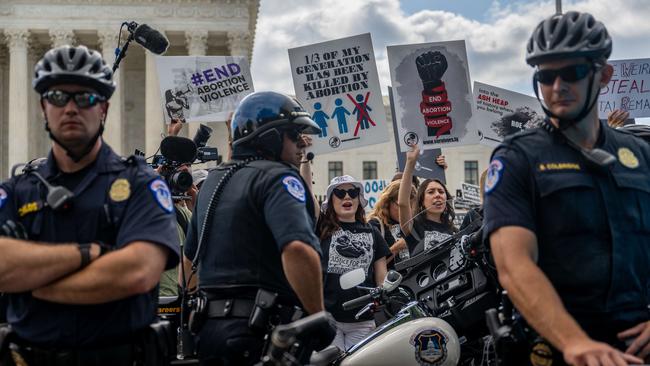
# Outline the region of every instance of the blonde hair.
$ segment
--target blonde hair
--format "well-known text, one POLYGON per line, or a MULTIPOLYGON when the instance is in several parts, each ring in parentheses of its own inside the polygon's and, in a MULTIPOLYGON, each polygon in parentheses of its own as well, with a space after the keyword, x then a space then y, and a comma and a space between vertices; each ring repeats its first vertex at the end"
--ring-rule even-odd
MULTIPOLYGON (((368 219, 376 219, 384 225, 389 225, 390 215, 390 206, 391 202, 397 202, 398 198, 399 190, 401 179, 392 182, 387 186, 381 194, 371 213, 369 215, 368 219)), ((411 198, 415 198, 415 190, 412 184, 411 187, 411 198)))

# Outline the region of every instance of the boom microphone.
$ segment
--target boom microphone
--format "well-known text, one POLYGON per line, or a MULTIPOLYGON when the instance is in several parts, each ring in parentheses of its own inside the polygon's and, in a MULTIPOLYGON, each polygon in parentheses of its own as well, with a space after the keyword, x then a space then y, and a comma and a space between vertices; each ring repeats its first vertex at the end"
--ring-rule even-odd
POLYGON ((313 152, 308 152, 306 155, 306 159, 310 161, 312 161, 313 160, 315 156, 313 152))
POLYGON ((133 33, 135 41, 151 52, 159 55, 164 53, 169 45, 168 41, 164 35, 158 31, 150 27, 146 24, 137 25, 137 23, 133 22, 129 24, 129 28, 133 33), (137 27, 133 27, 134 24, 137 27))
POLYGON ((160 147, 161 153, 165 159, 181 163, 191 163, 195 160, 197 152, 197 147, 191 139, 177 136, 167 136, 161 142, 160 147))

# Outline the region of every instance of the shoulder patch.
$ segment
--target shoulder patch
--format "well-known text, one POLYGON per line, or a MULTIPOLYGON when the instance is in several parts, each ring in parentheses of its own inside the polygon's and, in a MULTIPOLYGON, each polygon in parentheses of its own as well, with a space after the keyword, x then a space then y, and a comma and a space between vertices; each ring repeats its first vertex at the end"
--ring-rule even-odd
POLYGON ((497 186, 499 182, 501 177, 502 171, 504 167, 503 163, 498 158, 494 158, 491 162, 488 168, 487 176, 485 184, 485 193, 488 194, 497 186))
POLYGON ((166 183, 162 179, 158 178, 149 183, 149 189, 153 195, 156 201, 162 209, 169 213, 173 212, 173 202, 171 193, 166 183))
POLYGON ((306 201, 306 191, 301 181, 297 178, 291 175, 287 175, 282 178, 282 184, 284 185, 285 189, 288 193, 299 201, 303 203, 306 201))
POLYGON ((8 195, 6 191, 2 188, 0 188, 0 208, 2 208, 7 200, 8 199, 8 195))

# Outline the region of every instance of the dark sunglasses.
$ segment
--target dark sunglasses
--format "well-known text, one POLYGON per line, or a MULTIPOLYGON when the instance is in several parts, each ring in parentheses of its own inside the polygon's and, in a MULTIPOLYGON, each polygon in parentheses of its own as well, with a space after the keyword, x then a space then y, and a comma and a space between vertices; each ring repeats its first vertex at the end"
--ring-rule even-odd
POLYGON ((284 132, 289 139, 293 142, 297 142, 300 140, 301 136, 301 131, 295 128, 288 128, 284 130, 284 132))
POLYGON ((337 188, 333 189, 333 194, 340 199, 344 199, 347 193, 351 199, 354 199, 358 197, 360 193, 360 189, 357 187, 346 190, 337 188))
POLYGON ((552 85, 558 76, 564 81, 571 83, 584 79, 594 67, 589 64, 574 64, 576 65, 571 65, 558 69, 548 69, 536 71, 534 77, 540 83, 544 85, 552 85))
POLYGON ((42 99, 46 100, 51 104, 57 107, 65 107, 71 98, 79 108, 89 108, 94 106, 100 102, 106 101, 106 98, 95 93, 89 92, 67 92, 59 90, 52 90, 42 94, 42 99))

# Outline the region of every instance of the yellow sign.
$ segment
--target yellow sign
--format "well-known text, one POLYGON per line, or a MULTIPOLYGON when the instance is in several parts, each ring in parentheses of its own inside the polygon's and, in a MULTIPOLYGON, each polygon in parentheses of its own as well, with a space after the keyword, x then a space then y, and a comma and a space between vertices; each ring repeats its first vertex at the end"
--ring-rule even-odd
POLYGON ((631 150, 627 148, 623 147, 618 149, 618 159, 621 163, 623 165, 628 168, 633 169, 637 168, 639 166, 639 162, 637 158, 631 150))
POLYGON ((39 206, 37 202, 29 202, 20 207, 18 211, 20 217, 23 217, 28 214, 39 210, 39 206))
POLYGON ((114 181, 110 188, 109 195, 111 199, 116 202, 120 202, 125 200, 129 198, 131 193, 130 189, 130 185, 127 179, 120 178, 114 181))
POLYGON ((559 170, 574 170, 578 171, 581 170, 580 165, 577 163, 570 163, 566 162, 564 163, 540 163, 538 167, 539 172, 540 171, 559 170))

